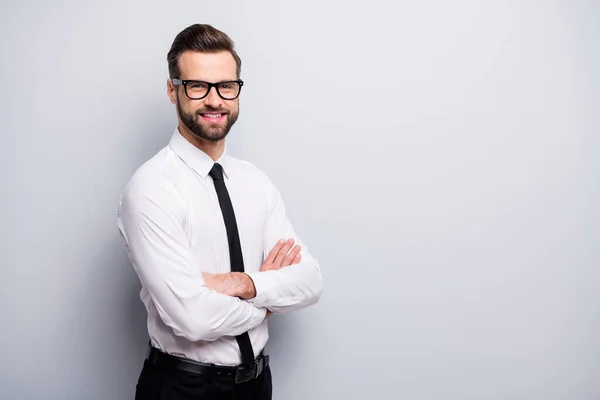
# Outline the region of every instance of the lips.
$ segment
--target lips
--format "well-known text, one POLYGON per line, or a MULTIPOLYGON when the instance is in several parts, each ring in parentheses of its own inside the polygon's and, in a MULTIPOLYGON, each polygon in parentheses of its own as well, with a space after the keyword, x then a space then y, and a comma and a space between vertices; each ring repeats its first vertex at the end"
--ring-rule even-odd
POLYGON ((223 121, 226 117, 227 113, 210 112, 206 112, 208 113, 199 113, 200 117, 204 120, 211 123, 217 123, 223 121))

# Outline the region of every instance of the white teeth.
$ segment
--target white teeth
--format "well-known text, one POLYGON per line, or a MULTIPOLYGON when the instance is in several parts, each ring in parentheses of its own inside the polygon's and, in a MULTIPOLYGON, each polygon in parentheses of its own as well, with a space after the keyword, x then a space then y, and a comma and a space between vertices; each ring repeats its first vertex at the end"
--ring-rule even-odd
POLYGON ((222 114, 204 114, 205 117, 212 118, 212 119, 217 118, 222 116, 222 114))

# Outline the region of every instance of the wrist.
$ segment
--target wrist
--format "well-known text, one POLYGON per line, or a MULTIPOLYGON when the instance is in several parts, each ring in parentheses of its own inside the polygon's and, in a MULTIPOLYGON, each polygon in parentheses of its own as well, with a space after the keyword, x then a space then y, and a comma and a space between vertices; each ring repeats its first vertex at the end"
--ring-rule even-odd
POLYGON ((254 283, 252 279, 248 274, 244 273, 239 273, 242 283, 241 288, 241 292, 240 297, 245 300, 249 300, 256 297, 256 289, 254 283))
POLYGON ((246 297, 244 297, 245 300, 249 300, 255 298, 256 296, 256 286, 254 286, 254 281, 249 277, 251 276, 245 273, 243 274, 246 282, 247 291, 246 292, 246 297))

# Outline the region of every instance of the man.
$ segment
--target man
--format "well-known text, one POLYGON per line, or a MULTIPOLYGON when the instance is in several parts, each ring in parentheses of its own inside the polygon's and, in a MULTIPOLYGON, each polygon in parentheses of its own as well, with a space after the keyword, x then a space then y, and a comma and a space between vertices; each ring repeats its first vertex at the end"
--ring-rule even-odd
POLYGON ((225 139, 239 114, 239 96, 244 82, 240 79, 241 61, 230 38, 212 26, 195 24, 187 28, 177 35, 168 54, 167 95, 177 109, 178 125, 168 144, 137 170, 124 190, 119 207, 118 226, 133 266, 142 284, 141 298, 147 310, 150 351, 144 363, 136 389, 136 400, 231 399, 271 399, 272 391, 269 358, 263 351, 268 338, 267 318, 272 313, 288 313, 316 303, 321 296, 322 278, 319 264, 296 235, 287 217, 281 195, 266 175, 253 165, 226 154, 225 139))

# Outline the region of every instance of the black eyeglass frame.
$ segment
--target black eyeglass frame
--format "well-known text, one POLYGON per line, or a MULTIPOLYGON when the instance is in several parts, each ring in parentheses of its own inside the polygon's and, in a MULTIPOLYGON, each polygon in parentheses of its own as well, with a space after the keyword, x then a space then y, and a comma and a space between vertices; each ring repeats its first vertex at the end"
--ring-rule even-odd
POLYGON ((182 80, 174 78, 175 79, 171 79, 172 83, 176 86, 184 86, 184 91, 187 97, 192 100, 199 100, 205 98, 210 92, 213 87, 214 87, 217 93, 222 99, 227 100, 234 100, 240 96, 244 82, 240 79, 236 80, 224 81, 213 83, 208 82, 199 80, 182 80), (190 83, 200 83, 205 84, 209 87, 205 95, 201 97, 192 97, 188 94, 187 89, 187 85, 190 83), (235 83, 239 84, 239 88, 238 92, 236 96, 231 98, 225 97, 220 93, 219 89, 219 85, 228 83, 235 83))

